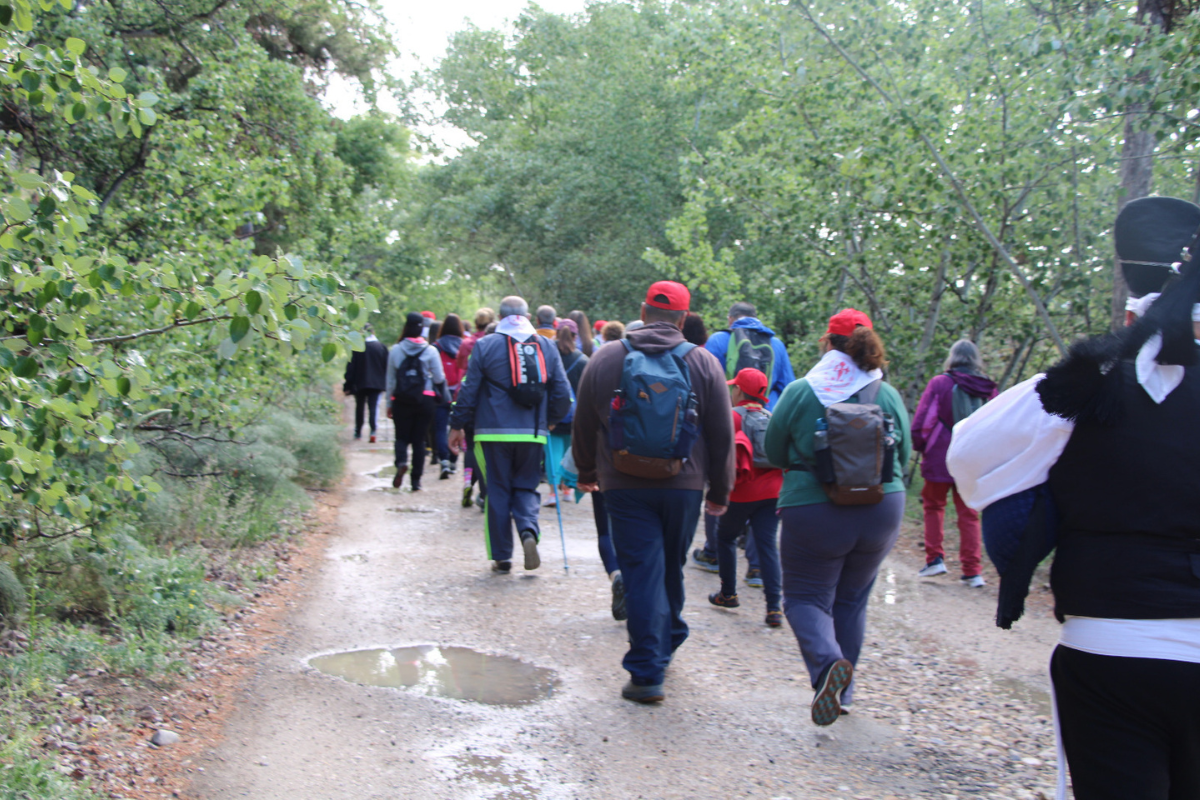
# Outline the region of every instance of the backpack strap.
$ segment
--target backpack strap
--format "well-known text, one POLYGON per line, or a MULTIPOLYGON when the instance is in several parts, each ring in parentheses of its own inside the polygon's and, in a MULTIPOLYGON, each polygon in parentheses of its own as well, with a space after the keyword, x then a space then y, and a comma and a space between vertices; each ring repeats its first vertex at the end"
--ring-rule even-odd
POLYGON ((865 404, 875 403, 882 384, 882 378, 873 381, 861 389, 857 394, 859 404, 865 404))

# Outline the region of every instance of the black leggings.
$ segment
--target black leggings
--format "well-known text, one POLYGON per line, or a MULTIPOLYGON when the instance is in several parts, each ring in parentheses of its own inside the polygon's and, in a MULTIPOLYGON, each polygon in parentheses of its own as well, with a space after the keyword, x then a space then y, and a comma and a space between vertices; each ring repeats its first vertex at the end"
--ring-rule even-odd
POLYGON ((419 486, 425 463, 426 442, 429 428, 434 416, 436 404, 433 398, 428 398, 419 405, 393 404, 392 410, 395 427, 395 464, 397 468, 407 465, 409 460, 408 449, 412 448, 413 455, 410 475, 412 486, 419 486))

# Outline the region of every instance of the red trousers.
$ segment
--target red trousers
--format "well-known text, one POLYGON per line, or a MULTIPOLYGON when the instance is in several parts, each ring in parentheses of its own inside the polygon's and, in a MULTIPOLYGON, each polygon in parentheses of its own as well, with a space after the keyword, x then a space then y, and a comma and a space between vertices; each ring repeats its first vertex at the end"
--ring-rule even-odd
POLYGON ((952 490, 957 513, 960 542, 959 554, 963 576, 973 576, 981 574, 981 552, 982 546, 980 518, 978 512, 966 506, 953 483, 926 481, 921 493, 924 516, 925 546, 927 563, 944 556, 943 542, 944 534, 944 515, 948 493, 952 490))

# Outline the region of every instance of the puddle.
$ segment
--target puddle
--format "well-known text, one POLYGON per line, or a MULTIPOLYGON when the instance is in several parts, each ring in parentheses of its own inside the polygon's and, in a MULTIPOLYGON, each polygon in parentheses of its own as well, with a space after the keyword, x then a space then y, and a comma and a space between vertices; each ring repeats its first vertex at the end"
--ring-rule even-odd
POLYGON ((341 560, 349 562, 364 563, 368 562, 368 557, 366 554, 358 553, 353 554, 341 555, 341 560))
POLYGON ((436 513, 437 509, 427 507, 413 506, 400 506, 386 509, 391 512, 404 513, 431 514, 436 513))
POLYGON ((385 465, 375 470, 375 471, 366 473, 367 477, 380 478, 389 478, 395 475, 397 471, 395 465, 385 465))
POLYGON ((995 679, 995 684, 1006 691, 1016 699, 1032 705, 1038 714, 1049 717, 1053 714, 1052 701, 1049 692, 1030 685, 1020 679, 1012 677, 1000 677, 995 679))
POLYGON ((381 492, 393 494, 400 494, 402 490, 400 488, 396 488, 389 486, 384 487, 375 487, 368 490, 368 491, 373 492, 381 492))
POLYGON ((472 701, 490 705, 517 706, 533 703, 550 696, 559 684, 553 670, 537 667, 508 656, 488 655, 465 647, 422 645, 404 648, 363 650, 315 657, 308 664, 320 671, 358 684, 396 688, 410 687, 423 694, 472 701))
POLYGON ((457 766, 457 779, 476 782, 484 785, 504 789, 501 797, 514 800, 523 799, 535 800, 538 796, 534 788, 528 781, 523 770, 513 768, 506 764, 504 757, 476 754, 455 756, 453 760, 457 766))

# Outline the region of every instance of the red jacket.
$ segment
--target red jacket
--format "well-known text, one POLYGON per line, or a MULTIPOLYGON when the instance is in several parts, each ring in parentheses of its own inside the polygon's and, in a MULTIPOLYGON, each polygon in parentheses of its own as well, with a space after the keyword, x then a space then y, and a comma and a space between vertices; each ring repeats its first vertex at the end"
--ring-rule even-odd
MULTIPOLYGON (((734 488, 730 496, 730 502, 751 502, 778 498, 783 480, 783 471, 779 469, 754 467, 752 445, 748 437, 742 431, 742 417, 734 410, 733 419, 735 434, 736 478, 734 488)), ((762 410, 762 404, 754 401, 746 401, 738 404, 756 410, 762 410)))

